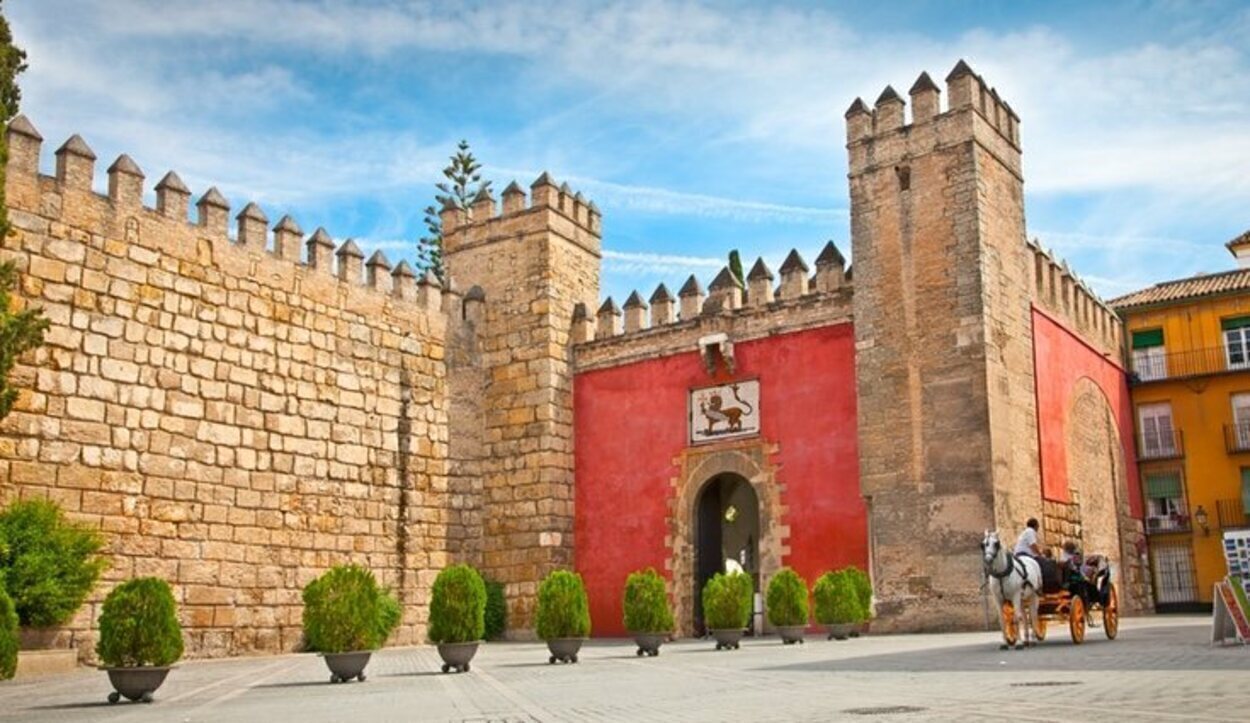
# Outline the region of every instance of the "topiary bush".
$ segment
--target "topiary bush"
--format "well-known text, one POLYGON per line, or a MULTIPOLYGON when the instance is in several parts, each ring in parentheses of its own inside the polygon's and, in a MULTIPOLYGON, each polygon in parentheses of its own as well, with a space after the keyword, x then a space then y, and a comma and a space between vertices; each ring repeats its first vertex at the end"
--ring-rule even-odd
POLYGON ((481 640, 485 632, 485 613, 487 598, 486 586, 480 575, 473 567, 462 564, 448 567, 440 572, 433 585, 430 611, 429 638, 436 643, 461 643, 481 640))
POLYGON ((737 592, 739 602, 742 608, 742 615, 746 621, 745 625, 749 627, 754 610, 754 595, 755 591, 753 577, 747 573, 735 572, 728 575, 730 583, 737 592))
POLYGON ((629 574, 624 590, 623 611, 623 621, 627 630, 634 633, 656 633, 669 632, 674 629, 674 620, 665 587, 664 580, 652 567, 629 574))
POLYGON ((311 650, 326 653, 335 653, 373 650, 382 646, 402 618, 402 608, 388 590, 379 587, 371 570, 355 565, 341 565, 334 567, 308 584, 303 591, 303 624, 307 646, 311 650))
POLYGON ((506 604, 505 588, 503 583, 491 580, 486 580, 485 635, 487 639, 498 639, 502 637, 506 630, 507 609, 506 604))
POLYGON ((736 572, 731 574, 717 573, 705 583, 702 593, 702 604, 705 625, 710 629, 733 629, 744 628, 749 624, 751 612, 750 597, 753 593, 753 586, 749 576, 736 572), (743 601, 743 587, 748 591, 746 605, 743 601))
POLYGON ((0 680, 11 679, 15 675, 19 647, 18 634, 19 621, 13 602, 0 585, 0 680))
POLYGON ((553 570, 539 586, 536 616, 536 631, 539 638, 545 640, 564 638, 581 638, 589 636, 591 628, 588 600, 582 578, 576 573, 565 570, 553 570))
POLYGON ((43 627, 64 624, 81 607, 108 563, 99 553, 105 543, 103 537, 96 531, 67 519, 57 503, 43 499, 30 499, 15 502, 0 514, 0 582, 11 597, 22 626, 43 627))
POLYGON ((866 572, 855 566, 849 566, 843 569, 848 576, 859 600, 864 620, 871 618, 873 589, 870 578, 866 572))
POLYGON ((176 605, 170 586, 162 579, 154 577, 133 579, 120 585, 110 592, 103 604, 99 619, 100 636, 95 651, 106 667, 168 666, 177 661, 183 654, 183 641, 177 617, 176 605))
POLYGON ((806 581, 791 568, 786 567, 779 571, 769 583, 766 602, 768 619, 773 626, 788 626, 807 625, 809 618, 808 591, 806 581))
POLYGON ((835 572, 827 572, 818 579, 814 589, 817 622, 828 625, 856 623, 866 619, 866 612, 861 603, 861 599, 850 576, 843 570, 835 572))

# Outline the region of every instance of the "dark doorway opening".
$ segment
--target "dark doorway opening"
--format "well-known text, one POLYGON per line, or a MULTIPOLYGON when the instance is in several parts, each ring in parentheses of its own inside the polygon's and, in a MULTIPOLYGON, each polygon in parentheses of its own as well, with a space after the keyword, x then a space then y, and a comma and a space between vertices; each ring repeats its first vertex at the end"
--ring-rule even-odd
POLYGON ((755 491, 747 480, 737 474, 722 474, 709 479, 700 491, 695 504, 695 527, 696 553, 694 600, 694 627, 698 635, 706 634, 702 611, 702 589, 707 580, 719 572, 725 572, 728 566, 739 566, 754 579, 755 589, 759 591, 759 504, 755 491))

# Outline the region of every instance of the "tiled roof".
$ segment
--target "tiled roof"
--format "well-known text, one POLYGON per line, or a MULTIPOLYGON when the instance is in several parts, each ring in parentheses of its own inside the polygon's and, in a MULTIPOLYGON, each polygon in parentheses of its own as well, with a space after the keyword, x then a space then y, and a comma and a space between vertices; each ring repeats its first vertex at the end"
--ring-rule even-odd
POLYGON ((1179 301, 1232 292, 1243 291, 1250 292, 1250 268, 1196 276, 1159 283, 1150 287, 1124 295, 1109 302, 1112 307, 1118 310, 1122 310, 1140 306, 1179 301))

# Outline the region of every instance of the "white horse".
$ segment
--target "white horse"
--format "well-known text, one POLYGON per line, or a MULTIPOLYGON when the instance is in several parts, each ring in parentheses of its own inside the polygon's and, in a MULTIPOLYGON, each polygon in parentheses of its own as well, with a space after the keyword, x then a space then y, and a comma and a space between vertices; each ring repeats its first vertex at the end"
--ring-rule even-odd
POLYGON ((999 648, 1008 649, 1011 638, 1006 631, 1007 622, 1002 613, 1004 601, 1012 602, 1015 628, 1018 632, 1015 642, 1016 649, 1021 649, 1027 645, 1032 645, 1033 626, 1038 616, 1038 599, 1042 586, 1042 575, 1040 565, 1031 557, 1016 557, 1003 547, 996 531, 987 531, 981 544, 984 569, 997 604, 1006 642, 999 648), (1029 605, 1027 617, 1024 608, 1025 602, 1029 605))

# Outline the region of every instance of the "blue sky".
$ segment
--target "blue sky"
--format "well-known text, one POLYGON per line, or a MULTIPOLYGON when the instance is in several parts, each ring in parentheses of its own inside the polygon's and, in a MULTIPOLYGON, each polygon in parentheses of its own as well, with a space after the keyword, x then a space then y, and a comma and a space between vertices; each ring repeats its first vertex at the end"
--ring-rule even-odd
POLYGON ((459 138, 468 138, 498 189, 515 177, 527 186, 543 169, 587 194, 604 211, 604 291, 621 301, 634 287, 648 295, 660 280, 677 287, 691 272, 710 282, 730 248, 739 248, 747 265, 761 255, 775 267, 792 246, 811 261, 828 238, 849 252, 843 111, 857 95, 872 102, 887 83, 904 92, 923 69, 940 80, 961 56, 996 87, 1022 118, 1029 234, 1062 255, 1107 298, 1158 280, 1232 267, 1223 242, 1250 228, 1250 7, 1238 2, 1051 3, 577 2, 432 3, 335 0, 9 0, 4 8, 32 67, 22 76, 23 110, 46 138, 45 159, 70 133, 80 132, 101 158, 99 174, 120 152, 130 153, 154 184, 169 168, 178 171, 197 196, 215 183, 238 209, 255 199, 273 220, 291 212, 307 233, 322 224, 337 238, 354 237, 366 251, 382 247, 393 262, 412 255, 432 186, 459 138))

